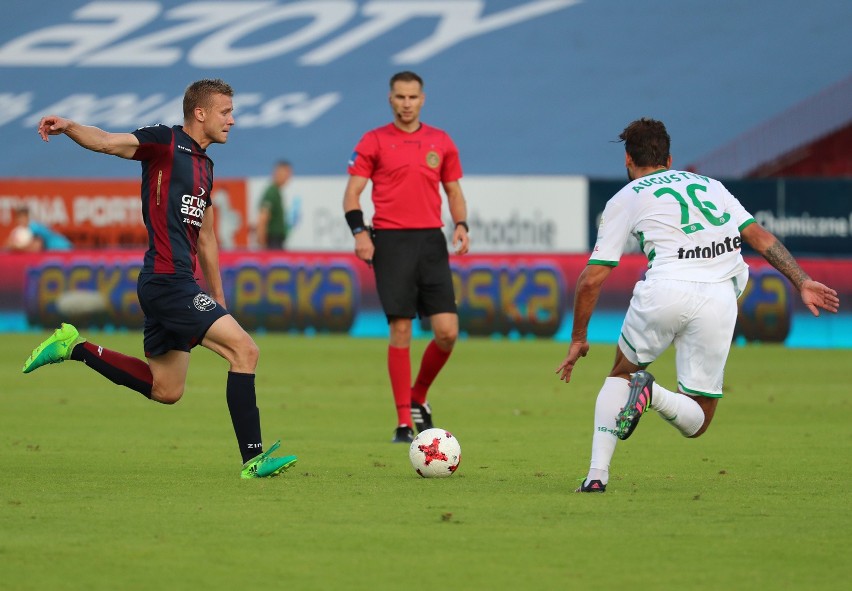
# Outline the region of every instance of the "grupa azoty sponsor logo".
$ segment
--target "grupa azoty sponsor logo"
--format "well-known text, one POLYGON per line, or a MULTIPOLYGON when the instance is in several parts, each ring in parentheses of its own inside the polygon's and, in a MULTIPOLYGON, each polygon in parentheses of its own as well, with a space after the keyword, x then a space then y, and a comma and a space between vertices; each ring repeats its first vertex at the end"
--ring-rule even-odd
POLYGON ((296 2, 249 1, 216 2, 215 8, 208 2, 185 2, 169 9, 162 2, 142 1, 109 2, 101 1, 87 3, 71 12, 71 22, 46 26, 19 36, 0 46, 0 66, 53 67, 168 67, 182 61, 199 68, 244 66, 296 53, 296 63, 302 66, 322 66, 333 62, 416 19, 426 19, 433 24, 424 37, 415 39, 409 46, 400 48, 389 60, 396 64, 419 64, 467 40, 578 4, 582 0, 536 0, 519 3, 503 10, 486 12, 486 2, 482 0, 391 1, 387 0, 305 0, 296 2), (284 32, 276 38, 258 36, 277 26, 284 32), (137 35, 138 30, 155 30, 137 35))
POLYGON ((181 206, 180 211, 183 216, 183 223, 199 227, 201 227, 207 203, 205 197, 206 192, 203 187, 199 187, 199 195, 192 195, 184 194, 181 198, 181 206))
MULTIPOLYGON (((429 2, 402 0, 305 0, 296 2, 240 1, 209 2, 184 2, 174 6, 152 1, 98 1, 86 3, 71 11, 65 21, 24 32, 0 45, 0 68, 57 68, 106 69, 191 67, 206 70, 213 68, 227 76, 227 69, 261 66, 284 58, 297 67, 316 68, 333 64, 350 54, 378 42, 396 30, 417 27, 420 34, 407 35, 386 59, 400 67, 413 67, 465 42, 578 4, 582 0, 531 0, 493 11, 484 0, 433 0, 429 2)), ((139 93, 137 88, 116 88, 115 93, 100 93, 98 88, 59 97, 24 88, 0 93, 0 126, 19 120, 23 127, 33 127, 45 112, 56 112, 91 125, 113 128, 155 121, 171 125, 182 123, 182 94, 139 93)), ((335 88, 312 93, 296 91, 278 94, 239 88, 233 100, 241 128, 307 127, 343 101, 343 92, 335 88)))

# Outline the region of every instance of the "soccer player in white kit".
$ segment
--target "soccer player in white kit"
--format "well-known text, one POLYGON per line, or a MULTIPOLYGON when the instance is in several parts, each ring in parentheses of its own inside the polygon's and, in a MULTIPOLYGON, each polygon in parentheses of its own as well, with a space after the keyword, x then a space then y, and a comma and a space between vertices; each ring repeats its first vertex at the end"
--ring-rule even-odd
POLYGON ((644 279, 636 284, 619 338, 614 366, 598 394, 595 410, 590 471, 577 492, 604 492, 609 478, 609 467, 618 439, 628 439, 646 410, 652 408, 686 437, 698 437, 707 430, 722 394, 723 375, 738 312, 737 300, 748 281, 748 267, 740 253, 743 240, 790 280, 811 312, 818 317, 820 308, 836 313, 840 304, 836 291, 810 278, 775 236, 760 226, 733 195, 718 181, 698 174, 671 169, 670 138, 662 122, 645 118, 632 122, 618 137, 625 143, 627 173, 630 182, 609 200, 603 212, 593 253, 577 281, 571 341, 567 355, 556 371, 568 383, 577 360, 588 353, 587 327, 604 282, 619 260, 631 235, 637 239, 649 263, 644 279), (673 343, 676 349, 677 392, 661 387, 645 369, 673 343))

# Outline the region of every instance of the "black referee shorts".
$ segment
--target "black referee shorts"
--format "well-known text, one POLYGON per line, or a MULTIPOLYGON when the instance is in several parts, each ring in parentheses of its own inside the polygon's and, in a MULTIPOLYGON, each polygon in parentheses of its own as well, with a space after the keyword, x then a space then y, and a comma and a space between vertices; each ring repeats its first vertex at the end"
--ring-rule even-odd
POLYGON ((372 235, 375 248, 373 263, 377 290, 385 315, 389 318, 414 318, 417 314, 422 318, 441 313, 457 313, 454 289, 451 274, 446 239, 441 229, 418 229, 414 230, 373 230, 372 235))
POLYGON ((154 357, 172 350, 189 351, 201 342, 213 322, 230 313, 204 292, 192 277, 177 277, 154 274, 139 275, 137 286, 137 293, 144 316, 144 350, 146 357, 154 357))

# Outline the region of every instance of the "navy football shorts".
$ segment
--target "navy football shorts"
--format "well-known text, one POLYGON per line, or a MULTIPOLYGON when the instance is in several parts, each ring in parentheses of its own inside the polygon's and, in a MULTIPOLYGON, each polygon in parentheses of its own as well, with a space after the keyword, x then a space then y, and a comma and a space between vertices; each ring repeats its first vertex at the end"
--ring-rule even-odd
POLYGON ((455 298, 446 239, 441 229, 425 229, 421 230, 373 230, 372 236, 375 248, 373 263, 377 290, 384 312, 388 318, 413 318, 418 314, 422 319, 439 313, 457 313, 455 298))
POLYGON ((154 357, 172 350, 189 351, 201 342, 210 326, 221 317, 229 314, 227 310, 206 294, 192 277, 176 277, 172 275, 146 274, 138 276, 137 294, 145 318, 144 325, 144 349, 146 357, 154 357))

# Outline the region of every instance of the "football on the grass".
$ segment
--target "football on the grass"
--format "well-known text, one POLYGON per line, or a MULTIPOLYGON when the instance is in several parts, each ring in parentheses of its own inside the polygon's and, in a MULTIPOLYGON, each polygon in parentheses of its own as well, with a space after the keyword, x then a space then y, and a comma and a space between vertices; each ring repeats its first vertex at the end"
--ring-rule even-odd
POLYGON ((461 451, 459 442, 451 433, 443 429, 433 428, 420 432, 411 443, 409 455, 412 466, 419 475, 425 478, 446 477, 451 476, 457 469, 461 459, 461 451))

